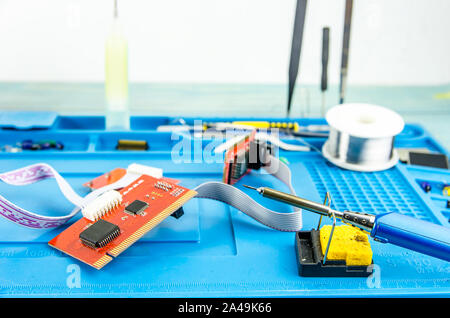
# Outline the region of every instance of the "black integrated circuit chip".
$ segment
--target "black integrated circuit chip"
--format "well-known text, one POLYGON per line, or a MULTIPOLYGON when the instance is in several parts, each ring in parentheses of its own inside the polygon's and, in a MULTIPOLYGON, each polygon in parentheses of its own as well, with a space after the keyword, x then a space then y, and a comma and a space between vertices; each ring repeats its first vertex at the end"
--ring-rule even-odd
POLYGON ((82 243, 92 248, 96 248, 103 247, 114 239, 120 235, 120 228, 115 224, 109 222, 102 219, 100 219, 94 223, 86 229, 80 233, 79 237, 82 243))
POLYGON ((145 202, 140 200, 136 200, 131 203, 125 208, 125 212, 127 212, 135 215, 140 213, 146 209, 149 205, 145 202))

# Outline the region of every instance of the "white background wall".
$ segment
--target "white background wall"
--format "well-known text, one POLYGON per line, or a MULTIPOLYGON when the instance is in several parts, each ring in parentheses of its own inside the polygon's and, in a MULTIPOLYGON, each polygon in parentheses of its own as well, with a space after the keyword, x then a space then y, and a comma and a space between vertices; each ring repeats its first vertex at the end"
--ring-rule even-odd
MULTIPOLYGON (((129 75, 132 82, 227 82, 286 83, 295 0, 119 0, 119 12, 129 37, 129 75)), ((112 0, 0 0, 0 81, 103 81, 104 39, 112 17, 112 0)), ((450 84, 450 0, 354 0, 354 6, 350 55, 349 84, 450 84)), ((345 0, 309 0, 300 69, 301 83, 318 83, 320 76, 321 29, 325 25, 331 26, 330 81, 338 83, 345 0)))

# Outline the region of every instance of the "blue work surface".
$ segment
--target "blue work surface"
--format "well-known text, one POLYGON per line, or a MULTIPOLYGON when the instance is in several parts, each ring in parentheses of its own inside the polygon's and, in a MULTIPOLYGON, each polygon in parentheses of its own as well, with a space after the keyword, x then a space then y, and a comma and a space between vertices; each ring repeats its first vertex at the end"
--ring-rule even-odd
MULTIPOLYGON (((376 274, 368 278, 307 278, 298 276, 293 233, 278 232, 263 226, 241 212, 222 203, 210 200, 194 198, 185 205, 185 215, 177 220, 170 217, 101 270, 94 269, 48 246, 47 242, 66 227, 49 230, 30 230, 0 218, 0 295, 6 297, 40 297, 44 296, 69 297, 156 297, 323 296, 450 296, 450 263, 393 246, 371 241, 376 274)), ((203 163, 198 151, 207 145, 207 141, 200 142, 192 141, 184 156, 191 162, 176 163, 172 160, 171 149, 179 140, 169 133, 156 132, 157 126, 171 123, 171 117, 132 117, 130 131, 105 131, 104 117, 60 116, 47 129, 29 130, 11 130, 15 127, 0 130, 0 146, 12 145, 25 139, 41 140, 50 139, 61 141, 65 146, 64 150, 24 151, 17 153, 0 152, 0 166, 2 172, 39 162, 50 163, 81 194, 89 193, 81 184, 116 167, 126 167, 132 162, 163 168, 165 177, 180 179, 182 185, 191 188, 206 181, 221 181, 223 163, 203 163), (146 151, 116 151, 115 146, 118 139, 146 139, 151 148, 146 151)), ((418 167, 401 164, 384 172, 363 173, 344 170, 327 163, 318 153, 287 152, 280 150, 279 155, 286 158, 293 173, 293 184, 298 195, 314 201, 322 201, 327 190, 332 194, 334 209, 376 213, 395 211, 449 227, 450 209, 446 207, 448 197, 441 191, 450 179, 449 170, 418 167), (425 181, 433 187, 427 194, 420 185, 425 181)), ((0 184, 0 194, 20 206, 38 213, 50 215, 64 215, 74 207, 64 199, 53 179, 21 187, 0 184)), ((401 135, 396 138, 396 147, 421 148, 447 153, 420 125, 407 125, 401 135)), ((242 184, 257 186, 264 185, 286 190, 275 178, 253 171, 236 185, 242 189, 242 184)), ((290 212, 289 207, 249 193, 267 207, 290 212)), ((305 211, 303 215, 305 231, 317 226, 318 216, 305 211)), ((299 124, 324 124, 324 119, 298 119, 299 124)), ((325 138, 306 138, 318 148, 324 143, 325 138)), ((284 142, 299 143, 285 138, 284 142)), ((209 118, 204 121, 216 121, 219 119, 209 118)), ((194 118, 185 118, 189 124, 194 118)))

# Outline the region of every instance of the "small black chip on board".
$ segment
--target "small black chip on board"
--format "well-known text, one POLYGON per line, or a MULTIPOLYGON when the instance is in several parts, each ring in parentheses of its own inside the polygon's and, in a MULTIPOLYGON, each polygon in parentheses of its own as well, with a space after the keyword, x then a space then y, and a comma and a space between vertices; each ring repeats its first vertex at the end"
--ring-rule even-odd
POLYGON ((149 205, 145 202, 140 200, 136 200, 131 203, 125 208, 125 212, 127 212, 135 215, 140 213, 145 210, 148 206, 149 205))
POLYGON ((102 219, 100 219, 94 223, 86 229, 80 233, 79 237, 83 244, 87 245, 89 247, 94 248, 98 248, 103 247, 120 235, 120 228, 116 225, 102 219))

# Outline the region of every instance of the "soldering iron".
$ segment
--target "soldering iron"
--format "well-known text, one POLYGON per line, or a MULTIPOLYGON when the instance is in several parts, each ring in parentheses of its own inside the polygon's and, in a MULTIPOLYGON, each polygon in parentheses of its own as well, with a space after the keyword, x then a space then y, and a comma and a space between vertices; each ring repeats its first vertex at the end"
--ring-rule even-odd
POLYGON ((244 185, 246 187, 255 190, 265 197, 289 204, 327 217, 335 217, 345 223, 356 227, 368 233, 377 241, 384 243, 389 243, 438 258, 443 260, 450 261, 450 229, 442 226, 397 213, 393 212, 376 215, 364 213, 348 211, 338 211, 333 209, 328 206, 273 189, 266 187, 262 187, 256 188, 244 185))

